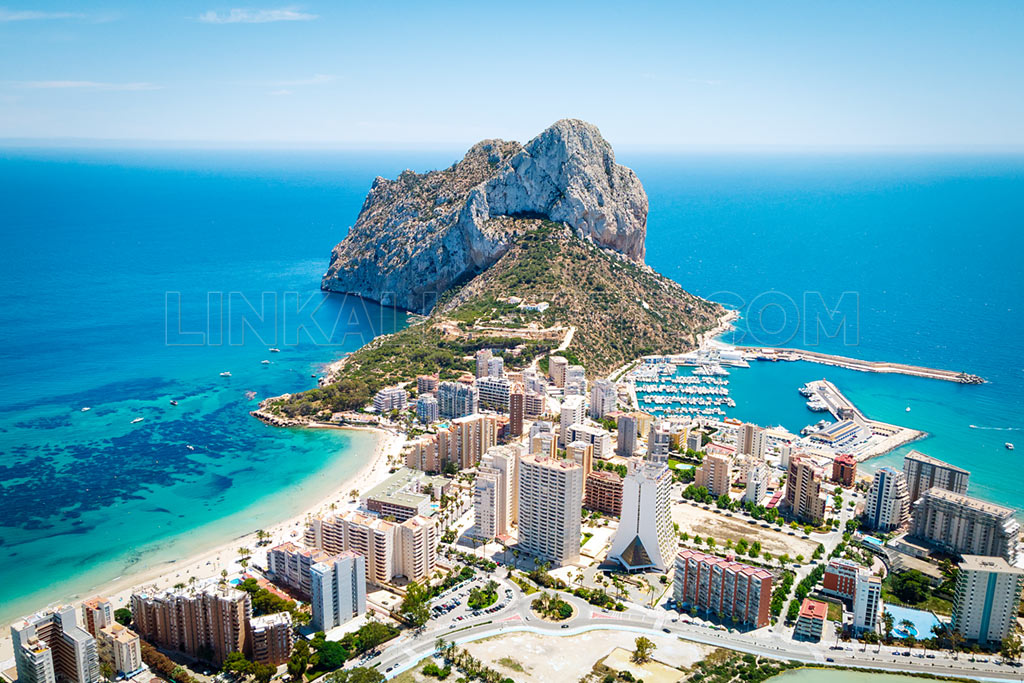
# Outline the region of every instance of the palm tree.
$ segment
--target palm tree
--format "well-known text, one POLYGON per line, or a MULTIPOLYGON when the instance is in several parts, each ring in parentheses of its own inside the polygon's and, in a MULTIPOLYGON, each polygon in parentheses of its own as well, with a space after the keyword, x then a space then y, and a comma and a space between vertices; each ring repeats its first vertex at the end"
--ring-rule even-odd
POLYGON ((184 590, 186 586, 186 584, 182 582, 177 582, 179 583, 174 584, 174 589, 177 590, 184 590))

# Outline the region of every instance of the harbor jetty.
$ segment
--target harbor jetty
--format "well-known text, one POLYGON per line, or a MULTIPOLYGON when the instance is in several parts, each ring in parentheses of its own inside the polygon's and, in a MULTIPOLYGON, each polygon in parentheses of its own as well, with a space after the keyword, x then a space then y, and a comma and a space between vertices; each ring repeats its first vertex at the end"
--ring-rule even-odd
POLYGON ((802 349, 761 347, 746 347, 740 346, 736 348, 748 354, 753 354, 758 361, 795 361, 800 360, 866 372, 890 374, 901 374, 966 384, 982 384, 986 381, 979 376, 972 374, 883 361, 869 361, 822 353, 802 349))

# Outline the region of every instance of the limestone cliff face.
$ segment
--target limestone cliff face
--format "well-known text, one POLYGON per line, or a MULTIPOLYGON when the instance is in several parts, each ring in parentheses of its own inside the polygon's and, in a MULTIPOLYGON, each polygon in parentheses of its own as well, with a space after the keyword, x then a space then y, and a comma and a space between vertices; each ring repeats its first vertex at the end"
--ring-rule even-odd
POLYGON ((448 169, 421 174, 405 171, 395 181, 377 177, 349 234, 333 249, 330 266, 322 281, 322 290, 354 294, 421 313, 430 311, 438 295, 459 282, 488 268, 506 252, 517 234, 536 222, 518 218, 543 218, 568 225, 580 235, 638 262, 643 262, 648 201, 640 181, 631 170, 615 163, 613 151, 595 126, 579 120, 560 120, 525 145, 501 140, 485 140, 473 146, 463 159, 448 169))

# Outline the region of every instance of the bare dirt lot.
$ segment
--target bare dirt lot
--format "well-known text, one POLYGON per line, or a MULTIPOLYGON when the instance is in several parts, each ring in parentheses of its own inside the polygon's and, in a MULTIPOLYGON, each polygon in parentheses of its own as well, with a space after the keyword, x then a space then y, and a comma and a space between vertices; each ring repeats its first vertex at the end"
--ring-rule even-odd
POLYGON ((750 518, 734 514, 732 518, 711 510, 693 506, 687 503, 673 503, 672 510, 673 522, 679 525, 680 532, 685 532, 692 536, 713 537, 721 548, 730 538, 734 543, 742 538, 749 542, 760 541, 763 550, 777 557, 783 554, 788 554, 794 558, 800 554, 809 559, 818 544, 812 540, 805 540, 795 536, 789 536, 787 532, 780 532, 748 523, 750 518))

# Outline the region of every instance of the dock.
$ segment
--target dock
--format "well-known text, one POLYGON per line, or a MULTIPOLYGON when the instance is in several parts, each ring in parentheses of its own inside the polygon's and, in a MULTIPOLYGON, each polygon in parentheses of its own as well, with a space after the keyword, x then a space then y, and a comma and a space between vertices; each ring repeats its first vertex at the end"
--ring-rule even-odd
POLYGON ((749 353, 754 354, 758 360, 771 361, 793 361, 800 360, 865 372, 888 374, 901 374, 964 384, 983 384, 986 380, 974 374, 881 361, 869 361, 822 353, 802 349, 761 347, 735 347, 749 353))

